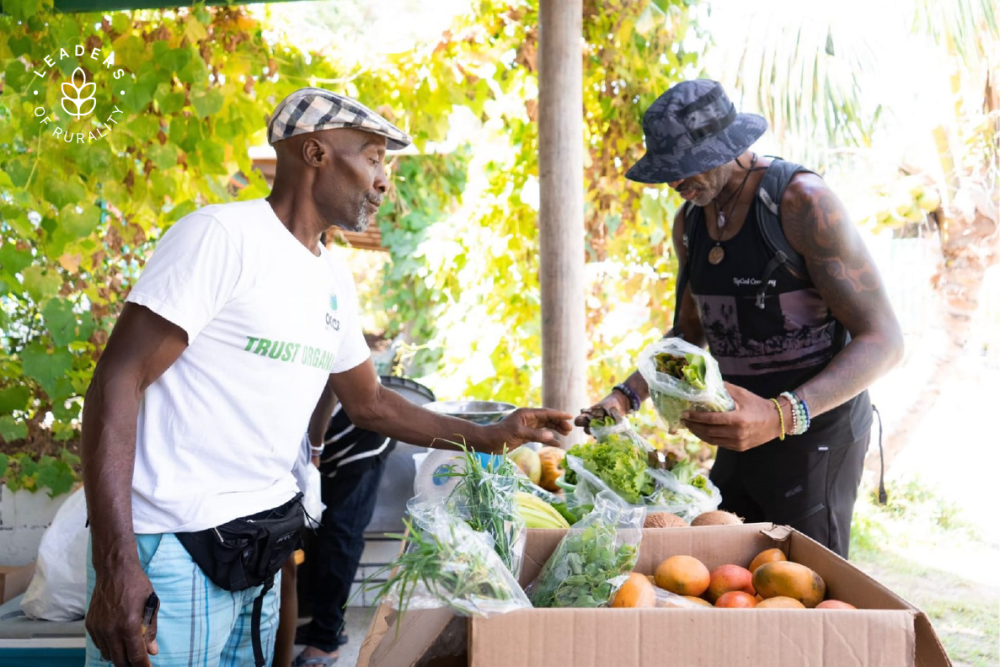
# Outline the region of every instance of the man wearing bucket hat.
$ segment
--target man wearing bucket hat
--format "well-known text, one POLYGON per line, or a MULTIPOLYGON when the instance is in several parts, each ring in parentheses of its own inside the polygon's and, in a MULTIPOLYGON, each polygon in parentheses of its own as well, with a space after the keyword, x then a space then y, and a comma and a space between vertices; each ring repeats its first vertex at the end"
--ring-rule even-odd
MULTIPOLYGON (((700 439, 720 448, 710 477, 722 492, 722 507, 748 520, 790 524, 846 558, 851 520, 873 416, 867 388, 901 359, 903 348, 902 335, 876 268, 842 204, 819 176, 793 163, 759 156, 749 148, 766 130, 766 121, 757 115, 738 113, 719 83, 700 79, 678 84, 659 97, 645 113, 643 121, 647 152, 625 175, 638 183, 666 183, 686 201, 673 221, 673 239, 679 265, 674 323, 667 336, 679 336, 696 345, 708 348, 717 361, 737 407, 729 413, 688 412, 683 423, 700 439)), ((576 419, 581 426, 591 417, 637 410, 649 389, 638 371, 576 419)))
POLYGON ((277 175, 269 198, 204 207, 182 218, 164 234, 130 294, 95 370, 84 408, 82 442, 85 489, 90 510, 91 557, 88 569, 87 664, 149 666, 153 654, 157 665, 270 665, 278 607, 278 570, 295 548, 304 523, 292 467, 310 416, 324 387, 329 386, 355 424, 407 442, 433 445, 435 438, 462 439, 474 447, 492 452, 570 432, 569 415, 549 410, 518 410, 497 425, 486 427, 424 411, 379 383, 359 324, 357 299, 351 275, 320 244, 320 236, 332 226, 355 231, 366 229, 388 188, 383 155, 410 144, 406 134, 357 101, 318 88, 297 90, 278 105, 268 127, 268 140, 277 152, 277 175))

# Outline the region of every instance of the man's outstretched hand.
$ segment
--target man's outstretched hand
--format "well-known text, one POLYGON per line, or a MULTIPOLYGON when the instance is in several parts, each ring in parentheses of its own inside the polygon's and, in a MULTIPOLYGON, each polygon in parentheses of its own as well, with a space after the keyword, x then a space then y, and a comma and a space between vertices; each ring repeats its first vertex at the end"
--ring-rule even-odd
POLYGON ((529 442, 536 442, 546 445, 557 445, 556 434, 567 435, 572 431, 573 427, 570 421, 573 417, 569 413, 548 409, 521 408, 508 415, 505 419, 489 428, 496 433, 496 438, 491 438, 493 453, 501 453, 505 445, 509 451, 529 442))

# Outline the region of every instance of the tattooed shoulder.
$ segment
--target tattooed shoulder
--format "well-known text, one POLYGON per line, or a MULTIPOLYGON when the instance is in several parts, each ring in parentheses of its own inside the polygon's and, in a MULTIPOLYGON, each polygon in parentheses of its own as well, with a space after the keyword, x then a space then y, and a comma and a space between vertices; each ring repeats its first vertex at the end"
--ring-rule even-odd
POLYGON ((793 179, 781 200, 781 223, 787 239, 793 248, 803 256, 813 281, 820 287, 831 280, 840 283, 856 293, 870 292, 880 288, 879 278, 868 253, 844 206, 818 175, 801 173, 793 179))

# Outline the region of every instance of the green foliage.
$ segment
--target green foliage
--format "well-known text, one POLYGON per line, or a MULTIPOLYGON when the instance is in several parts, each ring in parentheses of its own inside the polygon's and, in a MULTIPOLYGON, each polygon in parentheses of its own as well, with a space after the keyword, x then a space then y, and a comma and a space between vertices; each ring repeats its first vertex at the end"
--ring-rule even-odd
MULTIPOLYGON (((228 200, 227 177, 238 171, 251 174, 248 146, 261 143, 266 116, 281 97, 315 77, 336 74, 329 63, 312 61, 291 47, 274 47, 263 40, 261 26, 238 8, 102 14, 61 14, 19 3, 16 16, 0 16, 0 59, 3 63, 3 84, 0 99, 0 341, 0 437, 8 443, 23 442, 36 452, 52 451, 53 442, 77 437, 82 398, 121 304, 153 243, 176 219, 199 206, 228 200), (84 98, 91 94, 97 107, 91 116, 74 120, 63 97, 84 98), (67 94, 67 85, 79 83, 78 66, 94 91, 67 94)), ((65 471, 61 461, 46 463, 42 457, 39 482, 66 486, 53 470, 65 471)), ((267 184, 255 173, 241 196, 262 196, 267 184)), ((20 479, 33 479, 19 463, 20 479)))
MULTIPOLYGON (((473 133, 446 145, 446 154, 397 158, 391 206, 379 219, 390 258, 381 292, 368 306, 386 311, 390 334, 405 333, 417 346, 417 367, 440 396, 474 396, 528 404, 540 400, 540 328, 537 237, 537 0, 483 0, 431 46, 388 56, 347 80, 337 62, 265 40, 263 26, 239 7, 60 15, 40 5, 19 4, 21 15, 0 17, 0 232, 0 407, 0 438, 46 453, 77 437, 83 395, 123 300, 155 242, 172 223, 197 207, 233 198, 228 178, 239 171, 249 179, 239 198, 263 197, 267 182, 249 167, 248 147, 264 143, 264 119, 282 97, 301 85, 328 85, 362 100, 411 133, 420 152, 446 139, 456 117, 472 118, 473 133), (97 90, 94 116, 74 121, 60 104, 78 65, 97 90), (90 57, 95 50, 103 58, 114 51, 113 67, 90 57)), ((695 57, 680 46, 689 27, 688 0, 660 0, 650 3, 614 0, 585 3, 583 48, 587 160, 585 173, 591 394, 595 399, 632 368, 635 353, 660 334, 656 324, 668 322, 673 300, 670 222, 678 201, 663 191, 625 182, 623 173, 642 153, 641 112, 670 84, 694 74, 695 57)), ((72 97, 85 104, 88 91, 78 87, 72 97)))
POLYGON ((877 551, 889 544, 912 546, 911 542, 928 539, 934 541, 949 535, 960 535, 965 539, 978 540, 975 528, 967 521, 958 505, 942 497, 939 491, 929 486, 920 477, 905 479, 886 479, 887 502, 884 506, 877 502, 877 490, 871 489, 860 497, 856 506, 851 533, 851 548, 866 552, 877 551))
POLYGON ((60 456, 56 458, 44 455, 37 459, 27 452, 21 452, 8 456, 0 453, 0 482, 4 482, 10 491, 26 490, 33 493, 45 489, 50 497, 55 497, 69 492, 78 479, 73 467, 79 464, 78 459, 65 449, 60 456))
MULTIPOLYGON (((417 371, 443 397, 474 396, 527 404, 540 400, 541 368, 537 235, 538 148, 537 125, 537 3, 520 0, 486 0, 470 15, 461 17, 434 47, 398 55, 351 83, 362 99, 413 99, 404 116, 418 144, 443 136, 448 116, 458 109, 472 115, 479 123, 467 161, 469 181, 451 206, 414 207, 409 191, 413 168, 398 165, 396 209, 382 223, 383 240, 393 259, 386 276, 384 305, 390 313, 389 334, 404 332, 418 344, 417 371)), ((689 28, 687 2, 618 2, 584 3, 584 103, 586 158, 585 181, 588 276, 589 392, 596 399, 634 367, 634 357, 647 343, 658 338, 669 321, 673 303, 674 258, 670 249, 670 226, 678 201, 665 190, 644 188, 624 179, 625 170, 643 154, 642 111, 671 84, 694 74, 695 54, 685 53, 680 44, 689 28)), ((428 202, 426 185, 419 203, 428 202)))

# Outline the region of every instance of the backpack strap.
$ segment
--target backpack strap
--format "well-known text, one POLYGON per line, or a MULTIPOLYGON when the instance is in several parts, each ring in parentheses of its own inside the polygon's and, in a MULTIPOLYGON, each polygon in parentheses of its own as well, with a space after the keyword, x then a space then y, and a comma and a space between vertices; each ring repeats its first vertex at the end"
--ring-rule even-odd
POLYGON ((757 223, 762 237, 772 253, 772 258, 767 264, 761 277, 756 297, 755 305, 760 309, 764 309, 764 299, 771 275, 781 266, 787 264, 792 271, 801 275, 808 275, 805 262, 801 255, 790 246, 781 226, 780 211, 780 202, 788 185, 795 174, 802 172, 813 173, 800 165, 775 158, 765 172, 760 185, 756 202, 757 223))
POLYGON ((683 232, 682 241, 688 257, 677 278, 676 286, 675 309, 672 328, 675 337, 684 338, 678 328, 682 301, 689 277, 690 250, 693 245, 694 236, 702 225, 697 224, 701 220, 700 209, 689 202, 685 202, 682 207, 683 217, 683 232))

